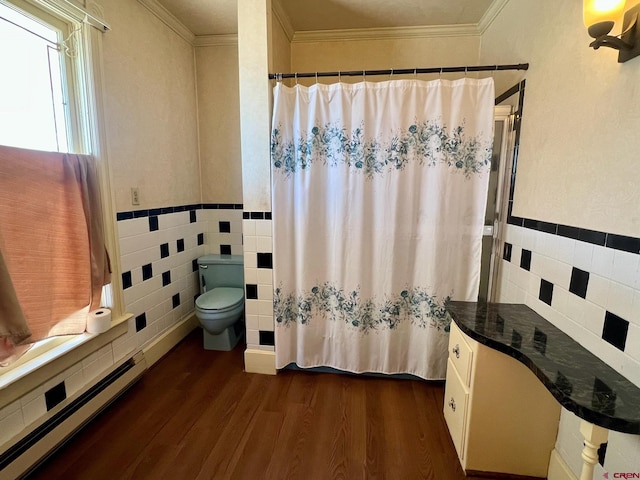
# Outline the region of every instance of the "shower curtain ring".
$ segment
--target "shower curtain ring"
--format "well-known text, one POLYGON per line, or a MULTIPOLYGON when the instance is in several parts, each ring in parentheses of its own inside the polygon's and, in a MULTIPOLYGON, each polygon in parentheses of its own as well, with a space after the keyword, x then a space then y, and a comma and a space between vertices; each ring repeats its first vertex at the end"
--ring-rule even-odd
POLYGON ((295 85, 298 85, 298 81, 297 72, 295 72, 294 75, 295 81, 295 85))
POLYGON ((315 75, 315 82, 317 85, 318 81, 318 73, 316 70, 315 75))
POLYGON ((393 68, 391 68, 390 71, 390 75, 389 80, 393 79, 392 78, 393 72, 393 68))
POLYGON ((441 67, 439 71, 439 79, 441 79, 442 78, 443 68, 441 67))
POLYGON ((338 71, 338 83, 341 83, 341 71, 338 71))
POLYGON ((362 73, 363 75, 363 81, 366 81, 366 74, 364 69, 362 73))
POLYGON ((417 68, 414 68, 414 77, 417 77, 417 68))

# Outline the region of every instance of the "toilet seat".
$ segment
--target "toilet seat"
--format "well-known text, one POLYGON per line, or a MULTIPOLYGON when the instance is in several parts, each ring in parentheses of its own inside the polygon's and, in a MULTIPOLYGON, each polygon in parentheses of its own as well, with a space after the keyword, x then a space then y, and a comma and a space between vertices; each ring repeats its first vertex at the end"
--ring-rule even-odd
POLYGON ((242 288, 224 287, 217 287, 199 296, 196 300, 195 304, 198 309, 210 311, 222 312, 236 308, 238 304, 242 303, 244 298, 244 291, 242 288))

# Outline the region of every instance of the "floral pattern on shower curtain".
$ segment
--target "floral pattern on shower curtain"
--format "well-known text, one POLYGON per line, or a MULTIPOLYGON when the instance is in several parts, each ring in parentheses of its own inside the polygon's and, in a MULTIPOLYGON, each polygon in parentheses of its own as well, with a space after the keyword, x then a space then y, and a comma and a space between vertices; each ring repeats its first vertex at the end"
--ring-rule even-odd
POLYGON ((275 344, 277 369, 293 363, 301 367, 327 366, 350 372, 407 373, 427 379, 441 379, 445 377, 449 321, 444 305, 448 299, 474 301, 478 293, 482 234, 493 137, 493 79, 463 79, 457 80, 409 80, 287 87, 278 82, 274 90, 274 109, 271 135, 275 344))

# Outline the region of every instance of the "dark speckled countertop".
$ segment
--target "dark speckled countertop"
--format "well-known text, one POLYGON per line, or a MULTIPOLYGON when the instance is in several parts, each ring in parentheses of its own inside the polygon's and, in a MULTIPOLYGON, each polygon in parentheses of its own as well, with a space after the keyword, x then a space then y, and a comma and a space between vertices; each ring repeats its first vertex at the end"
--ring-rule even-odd
POLYGON ((455 322, 465 334, 482 344, 506 354, 526 365, 540 380, 563 407, 589 422, 611 430, 633 434, 640 434, 640 389, 545 319, 525 305, 515 304, 488 304, 456 301, 448 303, 447 308, 455 322))

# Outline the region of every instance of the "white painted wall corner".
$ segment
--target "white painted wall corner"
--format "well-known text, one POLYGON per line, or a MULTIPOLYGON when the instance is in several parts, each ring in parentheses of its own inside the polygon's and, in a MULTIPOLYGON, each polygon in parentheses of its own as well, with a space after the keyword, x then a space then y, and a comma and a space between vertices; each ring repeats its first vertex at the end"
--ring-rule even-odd
POLYGON ((252 349, 247 349, 244 356, 245 360, 245 371, 248 373, 257 373, 271 375, 276 375, 275 358, 275 352, 252 349))

